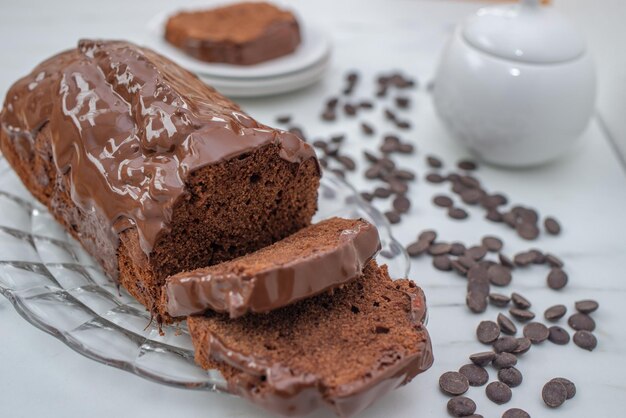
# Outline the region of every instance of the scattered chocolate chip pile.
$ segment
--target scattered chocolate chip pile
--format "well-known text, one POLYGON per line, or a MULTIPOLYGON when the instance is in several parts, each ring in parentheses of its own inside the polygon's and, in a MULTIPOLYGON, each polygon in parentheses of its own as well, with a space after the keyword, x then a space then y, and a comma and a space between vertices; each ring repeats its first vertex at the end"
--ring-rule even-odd
MULTIPOLYGON (((551 324, 547 325, 537 320, 531 300, 516 291, 509 294, 491 291, 491 286, 503 288, 514 282, 514 271, 536 265, 546 265, 550 268, 546 282, 548 287, 556 290, 561 289, 568 283, 562 260, 552 254, 547 254, 536 248, 515 254, 512 259, 503 254, 504 242, 496 236, 485 236, 475 245, 438 240, 438 233, 433 230, 424 230, 417 236, 417 240, 409 245, 407 249, 411 257, 431 256, 434 268, 443 271, 451 271, 467 279, 466 303, 471 312, 485 312, 489 304, 498 309, 507 309, 507 313, 499 312, 494 320, 481 320, 476 329, 476 337, 479 342, 491 346, 491 350, 470 355, 471 364, 463 365, 458 372, 447 372, 441 383, 443 392, 453 396, 465 394, 471 386, 485 386, 486 397, 496 404, 505 404, 513 398, 513 389, 523 384, 523 375, 518 364, 518 358, 536 345, 549 341, 556 345, 567 345, 571 339, 567 329, 555 324, 567 315, 567 307, 560 303, 547 308, 542 316, 551 324), (488 365, 497 371, 497 379, 489 383, 488 365), (458 384, 456 393, 443 389, 445 383, 450 387, 452 380, 458 384)), ((568 317, 567 324, 575 332, 573 340, 576 345, 591 352, 598 342, 593 334, 596 324, 590 314, 599 308, 598 302, 591 300, 583 300, 575 303, 576 312, 568 317)), ((576 387, 568 379, 556 378, 544 387, 542 395, 547 405, 554 407, 561 405, 569 395, 573 396, 576 387), (569 393, 564 387, 569 386, 569 393)), ((461 405, 471 405, 467 400, 448 403, 448 412, 453 415, 472 410, 470 415, 476 412, 470 408, 462 410, 461 405)), ((503 416, 510 417, 529 417, 528 413, 517 407, 506 411, 503 416)), ((439 204, 449 204, 445 200, 437 199, 439 204)))
MULTIPOLYGON (((543 315, 549 326, 538 321, 530 300, 518 293, 495 292, 493 288, 504 288, 515 282, 515 270, 541 265, 549 268, 544 276, 548 289, 561 290, 569 283, 562 259, 534 248, 509 256, 503 253, 504 243, 500 238, 490 235, 473 245, 438 240, 436 231, 424 230, 406 247, 410 257, 430 256, 436 270, 451 272, 467 280, 466 303, 471 312, 484 313, 490 305, 508 312, 499 312, 495 320, 481 321, 476 330, 477 340, 491 346, 491 350, 470 355, 470 362, 458 370, 444 373, 438 381, 442 392, 452 397, 446 406, 451 416, 479 418, 474 401, 463 395, 472 387, 484 386, 487 397, 497 404, 505 404, 513 398, 512 388, 522 385, 523 376, 517 359, 533 347, 546 341, 556 345, 566 345, 572 340, 578 346, 591 352, 598 344, 593 332, 596 323, 589 315, 598 309, 598 303, 591 300, 578 301, 575 305, 576 312, 566 321, 575 334, 571 338, 567 330, 556 323, 567 315, 567 306, 560 304, 547 308, 543 315), (488 366, 496 369, 497 379, 489 383, 488 366)), ((413 105, 406 91, 417 87, 417 82, 399 73, 384 74, 376 77, 374 99, 357 99, 354 94, 361 80, 357 71, 346 73, 343 90, 335 97, 327 99, 320 114, 322 121, 332 122, 341 118, 352 119, 358 124, 361 137, 369 141, 378 138, 377 152, 364 151, 366 166, 361 169, 365 179, 381 182, 359 194, 365 201, 384 199, 390 201, 390 209, 384 213, 390 224, 399 223, 412 206, 408 190, 418 177, 412 169, 398 167, 396 156, 416 154, 415 144, 400 137, 413 126, 403 112, 413 105), (382 112, 383 125, 372 125, 371 118, 361 119, 361 115, 374 111, 382 112), (380 101, 391 94, 392 100, 380 101)), ((425 176, 426 181, 435 185, 449 185, 450 193, 437 192, 431 199, 434 206, 440 208, 453 220, 463 220, 470 217, 469 207, 483 209, 487 220, 507 226, 523 239, 534 240, 541 234, 541 230, 550 235, 559 235, 562 229, 558 220, 551 216, 541 218, 538 211, 526 205, 510 204, 506 194, 489 191, 475 174, 480 170, 475 161, 465 159, 457 162, 454 168, 446 171, 444 161, 436 155, 426 155, 425 160, 429 171, 425 176)), ((318 150, 321 166, 341 177, 358 169, 356 161, 342 150, 346 134, 338 134, 325 139, 314 139, 311 144, 318 150)), ((541 394, 547 406, 556 407, 575 395, 575 385, 565 378, 556 378, 547 383, 541 394)), ((294 124, 290 115, 280 115, 275 120, 306 141, 304 129, 294 124)), ((520 408, 510 408, 503 413, 502 418, 529 418, 529 414, 520 408)))

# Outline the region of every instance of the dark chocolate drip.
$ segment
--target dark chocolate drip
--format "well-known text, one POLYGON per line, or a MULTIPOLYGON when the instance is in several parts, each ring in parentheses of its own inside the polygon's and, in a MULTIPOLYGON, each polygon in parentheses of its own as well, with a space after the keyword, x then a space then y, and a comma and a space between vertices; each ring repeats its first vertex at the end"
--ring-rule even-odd
POLYGON ((376 254, 381 248, 377 229, 371 223, 361 220, 353 228, 342 231, 337 245, 327 251, 315 252, 280 265, 271 266, 250 276, 230 273, 226 274, 212 274, 210 270, 201 269, 179 274, 168 279, 165 286, 168 313, 174 317, 201 313, 209 309, 229 313, 232 318, 240 316, 249 311, 256 312, 267 312, 311 296, 349 281, 361 275, 364 267, 376 254))
POLYGON ((51 135, 53 157, 57 168, 63 175, 61 187, 66 187, 77 207, 84 212, 109 222, 106 240, 115 248, 119 232, 132 226, 137 228, 141 247, 146 254, 150 253, 161 233, 168 228, 176 200, 184 191, 186 179, 194 170, 244 154, 266 145, 274 144, 280 147, 280 156, 290 162, 299 163, 315 156, 312 148, 290 133, 271 129, 258 123, 240 110, 237 106, 182 68, 158 54, 126 42, 108 42, 83 40, 76 49, 61 53, 37 66, 31 74, 17 82, 8 92, 1 117, 2 128, 13 141, 30 142, 31 149, 39 131, 47 124, 51 135))

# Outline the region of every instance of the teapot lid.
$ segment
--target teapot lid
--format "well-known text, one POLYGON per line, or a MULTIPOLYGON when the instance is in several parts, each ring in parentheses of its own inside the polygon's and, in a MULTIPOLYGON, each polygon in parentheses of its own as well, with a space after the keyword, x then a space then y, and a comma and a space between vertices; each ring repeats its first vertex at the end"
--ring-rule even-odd
POLYGON ((584 54, 586 49, 585 41, 580 33, 571 23, 549 7, 541 6, 538 0, 523 0, 518 4, 507 6, 497 6, 482 8, 467 19, 462 28, 462 35, 469 44, 478 49, 495 56, 510 60, 521 62, 542 64, 563 62, 573 60, 584 54))

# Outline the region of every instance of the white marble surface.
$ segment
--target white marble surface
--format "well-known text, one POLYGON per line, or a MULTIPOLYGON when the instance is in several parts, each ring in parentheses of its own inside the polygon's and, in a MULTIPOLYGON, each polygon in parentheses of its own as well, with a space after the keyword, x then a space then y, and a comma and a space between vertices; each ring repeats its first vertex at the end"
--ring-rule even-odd
MULTIPOLYGON (((452 221, 428 202, 435 191, 446 189, 419 181, 411 190, 413 207, 403 223, 393 228, 399 241, 407 245, 423 227, 437 228, 442 239, 476 242, 487 232, 504 238, 507 255, 535 246, 559 255, 566 263, 571 285, 559 293, 547 289, 544 284, 546 269, 537 267, 516 274, 511 290, 518 290, 530 299, 537 314, 553 303, 564 303, 572 310, 575 299, 596 298, 602 306, 595 315, 599 347, 591 354, 572 345, 557 347, 548 342, 534 348, 518 362, 524 376, 524 383, 513 391, 513 399, 507 406, 497 406, 486 399, 483 388, 471 388, 469 394, 485 417, 499 417, 507 407, 522 406, 534 417, 572 417, 576 418, 622 416, 626 389, 626 329, 622 321, 626 285, 623 267, 626 261, 625 173, 595 120, 586 132, 583 146, 553 164, 532 170, 511 172, 482 166, 477 174, 491 191, 506 191, 512 200, 536 207, 543 214, 555 214, 565 227, 560 238, 544 237, 531 244, 520 240, 507 228, 485 221, 476 210, 467 222, 452 221), (566 376, 578 384, 578 395, 558 410, 550 410, 541 403, 540 390, 543 383, 554 376, 566 376)), ((69 417, 149 416, 153 417, 200 416, 248 417, 270 416, 235 398, 164 387, 82 357, 21 319, 5 299, 0 299, 0 417, 64 416, 69 417)), ((453 23, 476 7, 477 3, 432 1, 386 0, 351 2, 301 0, 288 2, 305 16, 324 24, 335 40, 335 54, 331 70, 323 82, 298 93, 267 99, 241 101, 245 109, 263 121, 272 122, 276 113, 291 113, 310 136, 348 132, 348 149, 360 158, 360 149, 376 147, 376 141, 359 136, 358 119, 331 124, 320 123, 318 117, 323 99, 340 89, 342 73, 349 68, 358 67, 367 82, 360 85, 355 96, 369 96, 374 89, 370 79, 378 72, 397 68, 417 76, 423 85, 429 78, 446 35, 453 23)), ((0 69, 0 93, 43 58, 56 51, 72 46, 79 37, 126 38, 141 41, 143 23, 167 4, 166 0, 134 2, 111 1, 109 6, 76 0, 61 3, 42 1, 3 2, 0 11, 0 50, 5 58, 0 69)), ((470 315, 464 305, 464 282, 454 275, 435 271, 426 258, 413 262, 411 277, 424 287, 430 304, 430 330, 437 360, 431 370, 406 387, 392 393, 360 416, 365 417, 444 417, 447 398, 438 392, 437 381, 440 373, 463 366, 469 353, 485 350, 474 338, 474 328, 481 319, 494 319, 498 311, 491 307, 482 315, 470 315)), ((434 114, 428 95, 423 87, 413 94, 414 106, 405 114, 413 120, 414 130, 401 136, 412 139, 419 150, 417 156, 397 158, 403 165, 425 174, 424 156, 430 152, 443 156, 449 165, 467 153, 447 136, 434 114)), ((358 188, 372 188, 357 174, 349 178, 358 188)), ((378 125, 390 129, 379 116, 367 116, 378 125)), ((329 416, 321 412, 314 417, 329 416)))

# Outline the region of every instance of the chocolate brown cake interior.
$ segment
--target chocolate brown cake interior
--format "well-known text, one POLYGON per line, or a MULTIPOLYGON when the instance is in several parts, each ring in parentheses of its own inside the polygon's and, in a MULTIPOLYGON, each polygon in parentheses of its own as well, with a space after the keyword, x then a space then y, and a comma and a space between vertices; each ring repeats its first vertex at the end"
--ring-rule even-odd
POLYGON ((233 391, 269 409, 282 414, 297 415, 305 414, 321 404, 325 404, 344 416, 358 412, 383 393, 409 381, 418 373, 427 369, 433 363, 429 337, 424 326, 425 304, 422 291, 412 282, 405 279, 393 281, 389 278, 386 266, 378 267, 374 261, 367 266, 362 277, 331 294, 323 294, 271 312, 265 315, 249 315, 233 320, 221 314, 188 317, 188 323, 196 351, 196 361, 206 369, 217 368, 222 371, 233 391))

